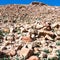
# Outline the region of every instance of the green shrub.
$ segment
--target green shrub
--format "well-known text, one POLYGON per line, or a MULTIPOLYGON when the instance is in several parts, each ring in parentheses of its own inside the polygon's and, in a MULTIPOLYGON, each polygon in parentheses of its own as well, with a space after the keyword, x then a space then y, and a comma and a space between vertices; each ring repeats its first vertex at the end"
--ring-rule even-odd
POLYGON ((56 50, 57 56, 58 56, 58 60, 60 60, 60 50, 56 50))
POLYGON ((49 50, 46 49, 42 50, 46 53, 49 53, 49 50))
POLYGON ((59 46, 60 45, 60 41, 59 41, 55 43, 57 44, 55 45, 59 46))
POLYGON ((0 29, 0 36, 3 36, 3 33, 0 29))

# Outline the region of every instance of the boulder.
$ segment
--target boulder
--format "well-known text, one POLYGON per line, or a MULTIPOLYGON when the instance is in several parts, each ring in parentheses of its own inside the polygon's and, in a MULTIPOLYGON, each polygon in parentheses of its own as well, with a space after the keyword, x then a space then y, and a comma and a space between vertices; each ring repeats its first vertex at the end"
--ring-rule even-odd
POLYGON ((33 53, 33 50, 32 50, 28 48, 22 48, 22 49, 17 51, 17 54, 21 56, 22 58, 22 56, 26 58, 30 57, 33 53))
POLYGON ((38 60, 40 59, 36 56, 32 56, 27 59, 28 60, 38 60))
POLYGON ((22 36, 21 40, 26 43, 28 42, 32 42, 32 39, 28 36, 22 36))

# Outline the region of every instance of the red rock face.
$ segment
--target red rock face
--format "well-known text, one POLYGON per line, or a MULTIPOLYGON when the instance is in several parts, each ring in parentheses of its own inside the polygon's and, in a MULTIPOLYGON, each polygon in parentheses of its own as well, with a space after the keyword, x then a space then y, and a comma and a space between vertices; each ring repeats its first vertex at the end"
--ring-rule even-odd
POLYGON ((24 36, 21 38, 23 42, 27 43, 28 42, 32 42, 32 39, 28 36, 24 36))
POLYGON ((38 60, 40 59, 36 56, 33 56, 29 57, 30 58, 26 60, 38 60))

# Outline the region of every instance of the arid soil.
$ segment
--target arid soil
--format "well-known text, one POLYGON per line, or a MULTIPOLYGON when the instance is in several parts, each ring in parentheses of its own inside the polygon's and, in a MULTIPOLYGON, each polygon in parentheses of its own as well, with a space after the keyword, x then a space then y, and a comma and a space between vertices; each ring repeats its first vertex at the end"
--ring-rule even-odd
POLYGON ((31 4, 27 5, 18 5, 14 4, 10 5, 0 6, 0 60, 3 60, 3 58, 6 58, 6 60, 10 60, 8 59, 13 60, 45 60, 43 59, 50 60, 60 60, 60 7, 54 6, 49 6, 45 4, 37 2, 32 2, 31 4))

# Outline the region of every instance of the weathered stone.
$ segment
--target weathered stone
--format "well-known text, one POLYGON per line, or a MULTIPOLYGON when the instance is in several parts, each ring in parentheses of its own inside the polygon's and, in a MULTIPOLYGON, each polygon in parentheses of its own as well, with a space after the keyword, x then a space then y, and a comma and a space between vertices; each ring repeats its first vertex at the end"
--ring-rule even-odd
POLYGON ((6 46, 12 43, 10 42, 12 41, 5 41, 4 44, 6 46))
POLYGON ((4 28, 3 31, 9 33, 10 31, 10 29, 8 28, 4 28))
POLYGON ((60 36, 60 31, 56 31, 57 35, 60 36))
POLYGON ((15 50, 10 50, 8 53, 8 55, 13 56, 16 54, 15 50))
POLYGON ((19 56, 20 54, 21 58, 23 56, 26 58, 30 57, 33 53, 33 50, 32 50, 28 48, 23 48, 17 52, 19 56))
POLYGON ((48 48, 50 53, 51 51, 52 53, 53 48, 49 48, 51 47, 48 48))
POLYGON ((40 59, 36 56, 32 56, 27 59, 28 60, 38 60, 40 59))
POLYGON ((11 36, 7 36, 7 40, 11 40, 12 42, 13 38, 12 36, 11 36))
POLYGON ((12 41, 16 40, 15 39, 14 37, 15 37, 11 32, 9 35, 7 35, 6 39, 12 41))
POLYGON ((32 5, 39 5, 39 2, 32 2, 32 5))
POLYGON ((39 29, 43 27, 43 25, 41 25, 37 24, 36 27, 36 29, 39 29))
POLYGON ((1 52, 6 53, 6 55, 10 56, 14 56, 16 53, 16 51, 12 49, 13 50, 4 50, 1 52))
POLYGON ((60 36, 58 36, 54 39, 56 40, 60 40, 60 36))
POLYGON ((60 22, 56 22, 50 26, 53 28, 55 28, 53 27, 59 28, 60 22))
POLYGON ((38 29, 38 33, 43 35, 44 33, 46 35, 47 34, 51 36, 52 36, 56 35, 51 31, 39 30, 38 29))
POLYGON ((46 34, 45 39, 49 40, 53 40, 48 34, 47 36, 46 34))
POLYGON ((33 40, 28 36, 24 36, 20 39, 24 42, 27 43, 27 42, 31 42, 33 40))

